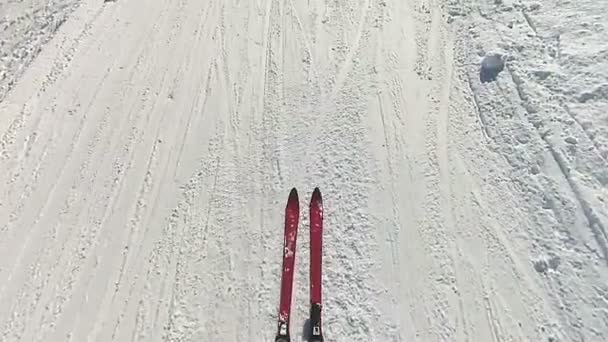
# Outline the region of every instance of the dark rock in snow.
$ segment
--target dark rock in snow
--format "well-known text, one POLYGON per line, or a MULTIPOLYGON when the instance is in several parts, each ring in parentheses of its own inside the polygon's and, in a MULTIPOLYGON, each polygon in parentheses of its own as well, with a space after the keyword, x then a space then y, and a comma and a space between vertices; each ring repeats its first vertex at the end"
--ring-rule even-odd
POLYGON ((505 64, 505 58, 501 55, 495 54, 493 55, 488 55, 483 58, 481 64, 480 75, 480 79, 482 83, 494 81, 500 72, 503 71, 505 64))

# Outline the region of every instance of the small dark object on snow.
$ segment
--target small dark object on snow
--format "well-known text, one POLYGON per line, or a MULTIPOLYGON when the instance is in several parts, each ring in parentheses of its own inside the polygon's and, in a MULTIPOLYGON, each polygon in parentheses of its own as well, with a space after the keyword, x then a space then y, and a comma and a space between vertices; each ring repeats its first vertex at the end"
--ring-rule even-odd
POLYGON ((504 69, 505 61, 503 56, 496 54, 492 55, 488 55, 484 57, 481 63, 480 75, 480 79, 482 83, 490 82, 495 81, 499 73, 504 69))
POLYGON ((546 260, 538 260, 538 261, 534 261, 533 266, 534 264, 534 269, 539 273, 547 273, 549 266, 546 260))

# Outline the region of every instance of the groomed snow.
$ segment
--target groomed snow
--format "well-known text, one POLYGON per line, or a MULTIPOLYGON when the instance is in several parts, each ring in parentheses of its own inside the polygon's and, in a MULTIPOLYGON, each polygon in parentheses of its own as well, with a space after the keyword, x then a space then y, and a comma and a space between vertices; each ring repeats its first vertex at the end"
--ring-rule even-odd
POLYGON ((325 204, 324 269, 324 332, 328 341, 608 341, 608 1, 407 0, 255 1, 122 0, 0 1, 0 341, 273 341, 276 328, 284 206, 291 187, 299 189, 302 210, 297 252, 292 338, 300 342, 308 311, 308 201, 314 187, 320 186, 325 204), (503 55, 507 65, 494 82, 480 82, 480 61, 488 54, 503 55))

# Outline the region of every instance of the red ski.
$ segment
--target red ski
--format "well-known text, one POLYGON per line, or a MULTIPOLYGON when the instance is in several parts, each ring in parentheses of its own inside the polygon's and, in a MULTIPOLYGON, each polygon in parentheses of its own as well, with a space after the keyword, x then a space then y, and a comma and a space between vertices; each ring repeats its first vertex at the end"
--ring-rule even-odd
POLYGON ((282 271, 280 301, 277 334, 274 342, 290 342, 290 317, 292 297, 293 280, 295 260, 297 233, 299 218, 299 200, 297 191, 294 187, 290 193, 285 210, 285 218, 282 271))
POLYGON ((310 321, 309 342, 323 342, 321 313, 322 305, 322 248, 323 226, 323 206, 321 193, 319 188, 315 188, 311 199, 309 208, 310 222, 310 321))

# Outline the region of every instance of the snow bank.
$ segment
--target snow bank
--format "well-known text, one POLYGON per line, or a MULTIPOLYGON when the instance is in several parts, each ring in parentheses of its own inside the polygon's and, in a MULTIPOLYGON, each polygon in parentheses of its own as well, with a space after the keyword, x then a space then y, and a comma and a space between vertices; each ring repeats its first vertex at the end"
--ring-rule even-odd
POLYGON ((0 0, 0 102, 12 86, 45 44, 79 4, 81 0, 30 0, 18 1, 0 0))

